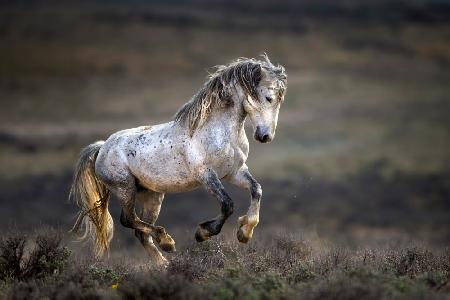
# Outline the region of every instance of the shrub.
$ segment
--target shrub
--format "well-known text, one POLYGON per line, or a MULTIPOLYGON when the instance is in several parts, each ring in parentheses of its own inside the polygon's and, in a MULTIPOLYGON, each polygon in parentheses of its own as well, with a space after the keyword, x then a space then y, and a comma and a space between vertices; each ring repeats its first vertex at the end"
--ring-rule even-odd
POLYGON ((58 273, 62 271, 66 266, 70 255, 69 249, 60 245, 61 241, 61 236, 53 231, 42 235, 38 235, 35 240, 34 246, 28 256, 24 256, 26 240, 26 236, 16 233, 6 237, 0 241, 0 280, 12 280, 16 279, 23 280, 31 278, 39 278, 58 273))
POLYGON ((448 250, 440 252, 427 250, 422 248, 398 246, 385 249, 374 248, 362 250, 338 247, 315 246, 314 252, 307 242, 284 236, 265 242, 254 242, 244 245, 215 238, 201 244, 194 244, 173 255, 168 267, 165 271, 150 269, 145 271, 126 264, 115 265, 88 259, 70 259, 70 251, 61 245, 60 235, 50 231, 27 242, 25 236, 14 234, 0 240, 0 298, 17 299, 300 299, 448 299, 450 291, 450 254, 448 250))
POLYGON ((120 275, 115 271, 109 268, 98 267, 96 266, 91 266, 89 269, 89 273, 93 279, 103 283, 112 284, 116 283, 120 280, 120 275))
POLYGON ((228 244, 219 239, 213 239, 200 244, 198 243, 192 244, 184 251, 177 254, 170 262, 167 273, 179 275, 189 280, 199 280, 204 279, 207 277, 210 270, 220 269, 224 268, 225 264, 237 261, 237 254, 236 249, 234 249, 228 244))
POLYGON ((279 274, 270 272, 257 274, 249 272, 241 268, 228 268, 221 271, 211 275, 211 276, 204 286, 210 299, 277 299, 281 297, 285 294, 288 287, 287 283, 279 274))
POLYGON ((103 288, 93 281, 87 276, 80 280, 72 280, 73 278, 63 276, 61 277, 55 277, 46 280, 38 279, 31 279, 27 281, 19 281, 14 283, 9 290, 7 298, 12 300, 54 299, 113 299, 118 295, 110 288, 103 288))
POLYGON ((67 265, 71 252, 67 247, 61 247, 61 236, 56 233, 48 233, 46 234, 37 236, 35 242, 35 247, 31 252, 28 259, 24 262, 24 266, 21 278, 39 278, 50 275, 60 273, 67 265))
POLYGON ((17 278, 21 277, 23 270, 21 264, 23 260, 25 243, 26 239, 25 236, 17 234, 5 237, 0 240, 0 280, 6 280, 10 278, 17 278))
POLYGON ((121 299, 170 299, 179 300, 202 299, 202 293, 198 286, 189 281, 185 278, 178 275, 156 274, 139 274, 130 278, 124 283, 119 285, 118 290, 121 299))

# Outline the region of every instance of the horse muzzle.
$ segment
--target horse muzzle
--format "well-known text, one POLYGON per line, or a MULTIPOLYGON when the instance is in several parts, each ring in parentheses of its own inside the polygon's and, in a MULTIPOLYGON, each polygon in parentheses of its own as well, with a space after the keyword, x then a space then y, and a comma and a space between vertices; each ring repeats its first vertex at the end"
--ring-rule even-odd
POLYGON ((271 142, 273 138, 273 134, 271 134, 269 128, 260 126, 257 126, 254 136, 255 140, 256 140, 262 143, 266 143, 271 142))

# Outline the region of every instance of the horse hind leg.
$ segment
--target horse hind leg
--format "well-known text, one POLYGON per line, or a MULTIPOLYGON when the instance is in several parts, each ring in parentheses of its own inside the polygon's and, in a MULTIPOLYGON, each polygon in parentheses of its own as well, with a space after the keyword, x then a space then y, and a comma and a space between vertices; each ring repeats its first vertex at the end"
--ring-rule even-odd
POLYGON ((122 207, 122 211, 120 221, 123 226, 134 229, 152 237, 156 241, 163 251, 170 252, 175 251, 175 243, 169 234, 165 230, 163 227, 150 224, 140 219, 137 215, 135 209, 135 204, 137 192, 136 181, 134 177, 130 174, 123 175, 122 173, 119 180, 106 180, 108 187, 118 198, 122 207))
MULTIPOLYGON (((138 192, 137 197, 137 201, 141 203, 142 205, 141 219, 146 222, 153 225, 156 221, 159 215, 160 210, 164 195, 163 193, 158 193, 153 191, 147 190, 143 190, 138 192)), ((152 237, 148 234, 146 234, 138 230, 135 230, 135 235, 149 255, 152 261, 158 266, 164 266, 168 264, 168 262, 155 245, 154 245, 152 237)))

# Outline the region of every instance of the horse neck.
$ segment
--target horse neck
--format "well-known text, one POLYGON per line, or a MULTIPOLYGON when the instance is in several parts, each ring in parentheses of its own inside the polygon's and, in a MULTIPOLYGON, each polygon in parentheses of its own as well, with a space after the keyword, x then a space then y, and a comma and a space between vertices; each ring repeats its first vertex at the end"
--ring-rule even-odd
POLYGON ((217 107, 210 117, 210 119, 206 122, 205 126, 214 126, 218 124, 222 126, 228 127, 231 132, 238 132, 244 129, 244 125, 247 113, 246 114, 242 104, 243 100, 242 94, 238 93, 232 96, 232 103, 225 107, 217 107))
POLYGON ((239 130, 243 129, 245 121, 247 114, 244 109, 243 102, 246 96, 246 94, 245 94, 240 86, 239 86, 235 88, 236 92, 232 96, 232 104, 227 108, 225 113, 228 113, 230 118, 232 119, 231 123, 239 130))

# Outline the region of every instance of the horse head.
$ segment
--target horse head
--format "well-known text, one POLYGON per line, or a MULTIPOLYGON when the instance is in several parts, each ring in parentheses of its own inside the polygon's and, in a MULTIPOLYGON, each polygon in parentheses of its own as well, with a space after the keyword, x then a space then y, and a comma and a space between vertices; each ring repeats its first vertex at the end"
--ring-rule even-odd
POLYGON ((244 109, 250 119, 254 129, 254 139, 262 143, 266 143, 272 141, 275 135, 280 107, 283 102, 286 89, 286 81, 287 77, 284 69, 285 68, 279 65, 275 67, 270 61, 266 55, 263 55, 264 61, 260 61, 258 72, 261 74, 255 76, 260 79, 253 94, 247 94, 243 103, 244 109))

